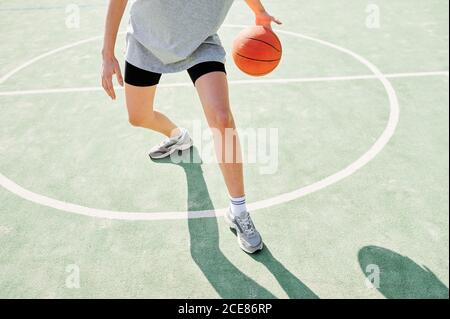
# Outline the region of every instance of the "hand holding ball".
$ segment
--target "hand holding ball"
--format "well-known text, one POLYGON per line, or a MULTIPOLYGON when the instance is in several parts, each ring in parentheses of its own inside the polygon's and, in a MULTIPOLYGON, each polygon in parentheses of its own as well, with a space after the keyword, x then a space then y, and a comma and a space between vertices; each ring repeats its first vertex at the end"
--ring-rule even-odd
POLYGON ((240 32, 234 42, 233 49, 233 58, 238 68, 245 73, 252 76, 263 76, 270 73, 279 65, 282 55, 282 45, 277 35, 271 29, 261 26, 252 26, 240 32))

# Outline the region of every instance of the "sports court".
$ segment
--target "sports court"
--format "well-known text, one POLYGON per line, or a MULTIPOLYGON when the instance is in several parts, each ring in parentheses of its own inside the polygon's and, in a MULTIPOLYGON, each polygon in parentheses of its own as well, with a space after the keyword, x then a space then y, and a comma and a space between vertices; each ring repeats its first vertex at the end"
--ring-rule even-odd
MULTIPOLYGON (((239 128, 278 128, 277 171, 263 175, 258 164, 246 164, 245 179, 252 215, 267 247, 254 257, 241 251, 221 215, 228 201, 219 167, 212 163, 177 164, 169 161, 150 161, 146 151, 162 137, 128 125, 122 90, 114 103, 103 92, 100 83, 101 48, 106 2, 99 0, 20 1, 0 0, 0 298, 449 298, 449 105, 448 0, 377 0, 263 1, 269 11, 284 22, 275 29, 283 44, 283 61, 275 72, 263 78, 250 78, 238 70, 229 56, 227 63, 232 106, 239 128), (79 28, 66 23, 75 3, 80 12, 79 28), (368 23, 378 16, 380 25, 368 23), (80 280, 72 286, 74 276, 80 280)), ((208 129, 199 100, 186 72, 164 76, 156 98, 156 106, 188 129, 198 126, 208 129)), ((242 0, 236 0, 220 33, 223 44, 229 50, 237 33, 254 19, 242 0)), ((123 65, 122 53, 125 41, 123 32, 119 37, 117 55, 123 65)), ((120 30, 126 31, 126 16, 120 30)), ((203 153, 198 144, 195 153, 203 153)))

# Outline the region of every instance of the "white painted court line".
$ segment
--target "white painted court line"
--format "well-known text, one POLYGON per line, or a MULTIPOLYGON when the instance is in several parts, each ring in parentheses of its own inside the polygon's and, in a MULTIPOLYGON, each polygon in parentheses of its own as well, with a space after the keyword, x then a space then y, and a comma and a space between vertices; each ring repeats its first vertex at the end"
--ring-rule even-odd
MULTIPOLYGON (((381 83, 385 89, 389 100, 389 117, 388 122, 382 134, 370 148, 359 158, 343 169, 323 179, 312 184, 287 193, 249 204, 249 210, 255 211, 291 201, 325 188, 338 182, 352 175, 376 157, 388 143, 394 134, 399 120, 400 112, 398 98, 392 85, 386 77, 378 68, 366 59, 350 50, 341 47, 326 41, 289 31, 277 30, 277 32, 317 43, 334 49, 348 55, 367 67, 381 83)), ((125 220, 137 220, 141 221, 213 217, 223 215, 227 208, 215 210, 191 212, 126 212, 92 208, 62 201, 39 194, 26 189, 0 173, 0 185, 20 197, 40 205, 71 213, 98 218, 125 220)), ((102 37, 95 37, 51 51, 36 58, 15 69, 0 79, 0 84, 19 71, 42 58, 79 44, 95 40, 102 37)), ((238 28, 244 28, 246 25, 225 25, 225 27, 238 28)))
MULTIPOLYGON (((229 85, 239 85, 278 84, 301 83, 348 81, 361 80, 378 80, 376 75, 358 75, 354 76, 317 77, 306 78, 266 79, 242 80, 229 81, 229 85)), ((8 91, 0 92, 0 96, 12 96, 33 95, 44 94, 65 93, 90 92, 103 91, 103 89, 100 85, 99 87, 83 87, 67 88, 45 89, 26 90, 8 91)), ((449 76, 449 71, 435 71, 433 72, 396 73, 390 74, 385 74, 385 77, 390 79, 401 78, 427 77, 434 76, 449 76)), ((193 87, 191 82, 183 82, 181 83, 161 84, 157 88, 189 87, 193 87)), ((122 87, 118 86, 114 88, 119 91, 124 89, 122 87)))
POLYGON ((449 76, 449 71, 447 70, 445 71, 440 71, 424 72, 404 73, 397 73, 387 74, 386 77, 389 78, 405 78, 418 77, 437 76, 449 76))
POLYGON ((63 51, 77 46, 83 44, 95 41, 103 38, 101 37, 103 36, 95 36, 97 37, 92 37, 84 40, 78 41, 68 45, 63 46, 59 48, 49 51, 34 58, 28 61, 17 67, 1 77, 0 78, 0 84, 4 83, 4 82, 15 74, 29 66, 40 60, 52 55, 63 51))

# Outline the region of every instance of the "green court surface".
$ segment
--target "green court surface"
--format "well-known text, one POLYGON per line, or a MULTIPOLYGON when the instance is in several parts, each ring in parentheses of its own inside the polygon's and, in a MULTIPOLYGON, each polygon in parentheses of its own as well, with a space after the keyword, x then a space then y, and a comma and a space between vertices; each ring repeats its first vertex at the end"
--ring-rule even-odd
MULTIPOLYGON (((449 298, 449 151, 448 0, 378 0, 264 1, 269 11, 285 23, 277 29, 284 46, 283 62, 275 72, 261 79, 250 78, 239 72, 229 57, 227 64, 232 106, 238 125, 243 128, 278 128, 277 168, 270 174, 261 174, 261 164, 247 164, 245 173, 248 202, 253 203, 253 218, 263 236, 267 248, 252 257, 242 252, 220 214, 228 199, 219 168, 213 163, 176 164, 168 161, 152 162, 147 155, 148 148, 159 142, 162 136, 129 126, 122 91, 114 103, 100 90, 100 56, 106 1, 0 0, 0 280, 0 297, 7 298, 133 298, 449 298), (80 28, 67 28, 67 5, 76 3, 80 11, 80 28), (369 28, 366 22, 375 8, 379 9, 380 28, 369 28), (202 218, 196 211, 214 211, 219 216, 202 218), (72 280, 79 274, 79 285, 71 285, 72 280)), ((164 76, 156 101, 157 108, 186 128, 208 130, 198 97, 185 73, 164 76)), ((252 24, 252 16, 243 1, 236 1, 219 35, 228 52, 241 26, 252 24)), ((117 55, 123 65, 124 34, 119 35, 117 55)), ((205 149, 198 144, 196 150, 203 158, 205 149)), ((126 31, 126 16, 120 30, 126 31)))

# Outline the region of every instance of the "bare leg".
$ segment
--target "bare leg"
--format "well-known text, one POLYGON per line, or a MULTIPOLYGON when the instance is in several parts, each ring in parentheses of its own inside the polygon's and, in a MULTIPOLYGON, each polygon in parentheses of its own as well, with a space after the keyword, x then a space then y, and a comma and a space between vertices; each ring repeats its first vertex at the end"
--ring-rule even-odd
POLYGON ((163 114, 153 110, 153 104, 157 86, 145 87, 138 87, 127 84, 125 84, 126 105, 128 110, 129 120, 130 124, 137 127, 147 128, 160 133, 169 137, 180 134, 179 128, 163 114))
POLYGON ((226 74, 222 72, 213 72, 204 75, 196 81, 196 88, 202 104, 208 123, 210 127, 218 130, 222 134, 214 134, 217 155, 220 163, 220 167, 230 196, 235 197, 240 197, 245 195, 242 161, 226 161, 226 152, 232 151, 233 159, 241 159, 241 152, 240 143, 236 134, 234 139, 227 139, 225 133, 226 129, 231 129, 235 130, 235 123, 230 108, 227 78, 226 74))

